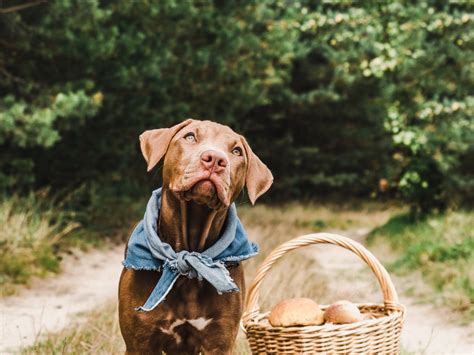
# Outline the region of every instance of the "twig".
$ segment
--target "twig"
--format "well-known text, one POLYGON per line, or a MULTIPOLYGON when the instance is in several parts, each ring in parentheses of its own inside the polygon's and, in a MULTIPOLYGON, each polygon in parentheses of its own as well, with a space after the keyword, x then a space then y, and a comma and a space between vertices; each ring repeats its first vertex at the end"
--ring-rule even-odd
POLYGON ((57 243, 60 239, 69 233, 78 228, 82 226, 80 225, 82 224, 75 222, 68 224, 62 231, 54 235, 48 242, 49 245, 53 245, 57 243))
POLYGON ((9 7, 2 9, 0 9, 0 14, 2 14, 14 12, 22 10, 28 8, 38 5, 42 3, 46 3, 48 1, 46 0, 36 0, 38 1, 34 1, 27 3, 23 4, 9 7))
POLYGON ((7 71, 5 68, 0 67, 0 74, 2 74, 6 77, 14 82, 21 83, 26 83, 26 80, 23 79, 15 76, 7 71))

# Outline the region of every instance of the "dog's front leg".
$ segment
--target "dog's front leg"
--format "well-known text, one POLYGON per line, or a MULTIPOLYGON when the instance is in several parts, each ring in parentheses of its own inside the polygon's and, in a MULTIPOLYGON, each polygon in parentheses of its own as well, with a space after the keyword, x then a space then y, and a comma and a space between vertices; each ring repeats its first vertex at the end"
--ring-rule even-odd
POLYGON ((209 325, 202 334, 203 341, 201 344, 202 353, 206 355, 213 355, 232 354, 235 341, 238 331, 238 320, 237 323, 234 316, 226 319, 221 319, 209 325))
POLYGON ((232 350, 233 346, 233 344, 231 347, 227 349, 215 348, 208 350, 203 350, 202 353, 204 355, 230 355, 234 352, 232 350))
POLYGON ((163 350, 161 349, 156 349, 152 351, 146 350, 128 350, 128 348, 125 352, 125 355, 159 355, 163 354, 163 350))

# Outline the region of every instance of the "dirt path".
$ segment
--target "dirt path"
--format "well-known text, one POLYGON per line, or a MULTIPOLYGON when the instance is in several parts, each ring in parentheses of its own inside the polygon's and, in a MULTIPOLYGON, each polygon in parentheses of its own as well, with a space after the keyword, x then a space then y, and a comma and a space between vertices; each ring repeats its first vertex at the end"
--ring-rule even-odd
MULTIPOLYGON (((422 354, 474 354, 474 330, 456 324, 449 309, 417 304, 417 300, 411 297, 406 296, 403 279, 394 277, 393 281, 397 290, 401 303, 408 307, 402 335, 402 350, 407 353, 422 354)), ((328 279, 333 281, 327 283, 333 288, 327 291, 329 299, 347 299, 362 303, 369 302, 382 302, 381 291, 375 278, 366 265, 355 255, 339 247, 331 246, 319 246, 310 250, 323 267, 323 272, 328 279)), ((339 234, 348 236, 359 242, 364 243, 367 231, 361 229, 348 234, 347 232, 339 232, 339 234)))
POLYGON ((7 354, 18 348, 32 344, 43 334, 60 330, 69 324, 73 316, 81 312, 87 311, 109 299, 114 299, 117 293, 118 281, 121 270, 120 264, 123 257, 123 246, 119 246, 106 250, 95 250, 87 253, 79 252, 65 258, 63 262, 63 272, 57 276, 42 280, 35 280, 29 289, 24 289, 19 295, 0 299, 0 354, 7 354))

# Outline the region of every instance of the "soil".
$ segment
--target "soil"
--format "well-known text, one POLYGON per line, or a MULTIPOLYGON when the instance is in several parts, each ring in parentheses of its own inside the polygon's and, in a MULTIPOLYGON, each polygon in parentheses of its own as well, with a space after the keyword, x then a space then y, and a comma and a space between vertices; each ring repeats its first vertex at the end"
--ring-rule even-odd
POLYGON ((114 246, 107 250, 94 250, 87 253, 76 251, 71 255, 64 258, 62 265, 62 272, 56 276, 45 279, 35 279, 28 288, 23 289, 16 295, 0 299, 0 354, 8 354, 22 347, 33 344, 42 334, 58 331, 67 326, 79 313, 88 311, 97 305, 101 305, 107 300, 116 299, 124 246, 114 246))

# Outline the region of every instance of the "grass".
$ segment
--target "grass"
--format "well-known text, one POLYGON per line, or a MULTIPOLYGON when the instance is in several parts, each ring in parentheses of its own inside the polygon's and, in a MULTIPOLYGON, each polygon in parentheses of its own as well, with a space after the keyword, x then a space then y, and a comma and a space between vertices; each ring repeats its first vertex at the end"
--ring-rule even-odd
POLYGON ((472 318, 474 313, 474 213, 467 211, 452 211, 444 214, 431 215, 421 220, 413 221, 408 214, 400 214, 393 217, 384 225, 373 230, 369 237, 369 241, 388 244, 396 252, 396 256, 389 266, 390 270, 400 274, 409 274, 417 271, 421 272, 423 278, 436 292, 430 301, 435 303, 435 299, 440 299, 443 304, 472 318))
MULTIPOLYGON (((323 230, 344 230, 358 228, 372 228, 386 222, 393 210, 379 206, 367 204, 355 210, 350 208, 337 208, 337 206, 328 206, 324 207, 312 205, 286 204, 272 207, 260 205, 255 207, 239 206, 239 213, 251 239, 257 241, 261 250, 259 255, 244 263, 247 284, 251 281, 258 265, 271 250, 283 242, 299 235, 323 230)), ((116 303, 114 299, 113 303, 88 313, 82 321, 58 333, 48 335, 32 347, 23 350, 22 354, 85 354, 123 354, 124 348, 118 325, 116 303)), ((284 298, 303 296, 318 300, 323 297, 328 281, 321 272, 321 266, 315 258, 303 249, 288 254, 272 268, 271 275, 265 281, 262 288, 260 303, 262 309, 269 309, 272 304, 284 298)), ((247 342, 243 334, 239 334, 235 348, 235 354, 250 354, 247 342)))
POLYGON ((117 305, 114 299, 114 302, 104 305, 93 311, 87 314, 85 320, 80 321, 74 326, 54 335, 50 335, 43 341, 37 343, 31 347, 21 350, 20 353, 25 355, 50 354, 123 354, 125 350, 124 344, 119 329, 117 309, 117 305))
MULTIPOLYGON (((247 283, 252 280, 257 267, 272 250, 282 243, 300 235, 325 231, 334 231, 343 233, 347 230, 369 230, 384 223, 393 212, 393 208, 369 203, 363 205, 356 209, 349 207, 332 205, 318 206, 309 204, 303 205, 294 203, 277 206, 270 206, 262 205, 240 208, 239 213, 251 239, 256 240, 260 247, 260 255, 245 262, 247 283)), ((280 300, 291 297, 308 297, 318 300, 323 296, 326 280, 323 268, 311 254, 311 249, 306 248, 293 251, 287 254, 273 266, 269 275, 262 284, 261 293, 261 307, 266 310, 273 304, 280 300), (286 287, 281 287, 282 283, 286 287)))
POLYGON ((142 201, 128 201, 121 198, 102 198, 96 201, 88 208, 79 213, 73 211, 65 206, 65 201, 57 204, 45 191, 41 191, 36 194, 32 193, 25 197, 14 196, 3 198, 0 202, 0 269, 0 297, 15 293, 19 285, 28 284, 32 277, 42 277, 60 271, 62 255, 73 248, 86 249, 90 247, 98 247, 106 245, 105 241, 113 239, 117 241, 123 241, 132 223, 141 217, 142 201))
POLYGON ((60 264, 60 258, 56 252, 56 247, 63 238, 79 227, 79 223, 68 220, 66 214, 56 211, 51 204, 42 201, 38 196, 32 195, 23 198, 15 197, 4 199, 0 203, 0 249, 0 293, 4 295, 14 292, 13 284, 24 284, 33 276, 43 276, 50 272, 58 272, 60 264))

